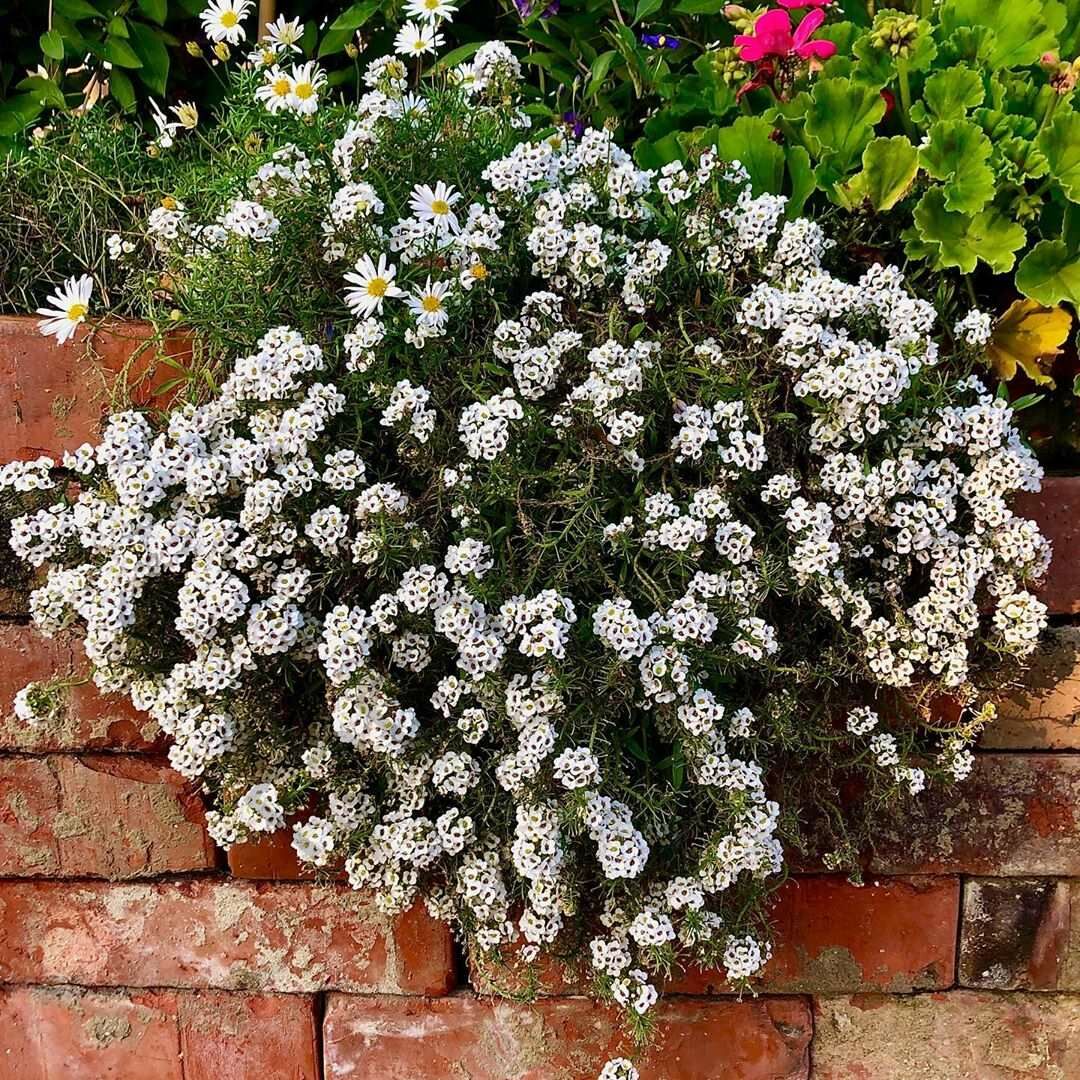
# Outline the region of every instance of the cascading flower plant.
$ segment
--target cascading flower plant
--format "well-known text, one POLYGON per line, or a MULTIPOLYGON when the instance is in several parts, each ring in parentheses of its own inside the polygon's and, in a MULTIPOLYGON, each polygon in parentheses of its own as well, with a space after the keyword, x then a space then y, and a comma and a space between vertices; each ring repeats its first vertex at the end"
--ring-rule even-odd
MULTIPOLYGON (((171 736, 170 762, 206 793, 212 835, 224 846, 288 827, 299 858, 316 868, 337 865, 387 913, 422 900, 483 959, 578 950, 601 997, 618 1003, 641 1038, 666 973, 685 960, 721 966, 734 988, 750 987, 771 955, 763 903, 784 867, 784 844, 820 844, 841 865, 851 843, 815 801, 784 807, 786 776, 802 791, 856 774, 875 796, 903 799, 966 774, 997 670, 1034 649, 1046 611, 1025 585, 1045 571, 1050 550, 1034 525, 1009 511, 1009 493, 1038 488, 1041 469, 1014 429, 1008 404, 941 366, 934 309, 908 292, 899 270, 876 265, 853 281, 830 266, 832 242, 814 221, 786 219, 783 197, 752 194, 745 169, 712 153, 644 171, 601 129, 533 139, 515 96, 521 68, 508 47, 491 41, 450 73, 431 67, 418 91, 395 56, 370 63, 358 107, 279 108, 260 86, 277 77, 277 59, 234 75, 233 93, 265 122, 246 181, 198 215, 177 198, 151 212, 138 254, 118 238, 117 261, 148 278, 195 327, 243 310, 214 394, 153 416, 133 409, 110 416, 100 444, 0 469, 16 555, 47 572, 30 605, 44 634, 80 625, 98 686, 126 693, 171 736), (965 718, 945 733, 922 725, 918 702, 945 690, 967 703, 965 718)), ((971 351, 986 343, 990 320, 974 311, 955 332, 971 351)), ((637 1067, 620 1057, 602 1067, 603 1080, 635 1080, 637 1067)), ((46 695, 30 687, 16 703, 28 723, 46 695)))

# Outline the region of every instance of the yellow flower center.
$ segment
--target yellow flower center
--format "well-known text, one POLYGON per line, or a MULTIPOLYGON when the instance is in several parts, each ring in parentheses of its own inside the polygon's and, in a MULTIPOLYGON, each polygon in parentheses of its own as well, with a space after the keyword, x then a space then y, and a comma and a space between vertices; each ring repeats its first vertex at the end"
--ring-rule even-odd
POLYGON ((450 206, 447 201, 440 199, 434 199, 431 204, 431 212, 436 215, 443 216, 450 212, 450 206))
POLYGON ((287 96, 290 91, 290 82, 288 78, 284 77, 280 77, 273 82, 272 87, 273 92, 276 96, 283 97, 287 96))
POLYGON ((374 277, 367 283, 367 291, 370 296, 381 298, 386 294, 388 287, 388 282, 383 277, 374 277))
POLYGON ((421 52, 425 51, 426 45, 424 39, 417 39, 412 46, 414 51, 421 52))
POLYGON ((438 10, 441 0, 424 0, 424 6, 427 10, 432 11, 438 10))
POLYGON ((75 322, 85 318, 88 312, 88 305, 81 302, 77 302, 69 306, 66 314, 68 320, 75 322))
POLYGON ((176 200, 169 196, 164 196, 161 200, 162 207, 168 210, 175 210, 177 206, 176 200))
POLYGON ((220 23, 223 28, 229 29, 235 27, 238 23, 238 17, 236 11, 227 10, 221 14, 220 23))
POLYGON ((308 99, 314 95, 314 87, 312 83, 308 82, 296 83, 294 92, 299 99, 308 99))
POLYGON ((432 313, 439 311, 442 307, 442 303, 439 297, 430 294, 422 298, 421 305, 425 312, 432 313))
POLYGON ((472 266, 469 271, 472 277, 478 280, 483 280, 489 275, 486 266, 481 263, 477 263, 472 266))

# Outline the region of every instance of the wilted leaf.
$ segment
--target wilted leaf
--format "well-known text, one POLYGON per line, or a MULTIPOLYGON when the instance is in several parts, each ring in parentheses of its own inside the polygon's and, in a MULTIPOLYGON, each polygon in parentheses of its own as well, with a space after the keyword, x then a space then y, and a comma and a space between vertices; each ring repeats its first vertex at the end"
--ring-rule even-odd
POLYGON ((1047 307, 1030 298, 1015 301, 995 323, 991 339, 987 346, 987 359, 995 373, 1006 381, 1015 377, 1019 367, 1037 384, 1052 386, 1053 380, 1049 374, 1052 365, 1071 329, 1072 315, 1062 307, 1047 307))

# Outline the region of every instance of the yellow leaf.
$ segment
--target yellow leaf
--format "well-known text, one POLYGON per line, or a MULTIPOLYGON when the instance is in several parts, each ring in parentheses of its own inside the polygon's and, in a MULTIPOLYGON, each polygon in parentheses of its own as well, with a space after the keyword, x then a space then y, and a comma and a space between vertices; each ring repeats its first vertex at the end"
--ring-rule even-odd
POLYGON ((1052 387, 1054 382, 1049 373, 1055 359, 1062 351, 1060 347, 1069 334, 1072 323, 1072 315, 1060 306, 1048 308, 1031 299, 1016 300, 995 323, 991 338, 986 347, 987 359, 996 374, 1005 381, 1012 380, 1019 366, 1035 383, 1052 387))

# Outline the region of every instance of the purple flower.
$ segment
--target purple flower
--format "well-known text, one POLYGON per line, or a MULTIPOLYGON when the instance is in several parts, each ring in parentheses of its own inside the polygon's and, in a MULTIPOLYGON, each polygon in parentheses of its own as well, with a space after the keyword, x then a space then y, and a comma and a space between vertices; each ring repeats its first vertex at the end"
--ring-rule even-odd
POLYGON ((575 112, 571 110, 563 113, 563 121, 570 127, 572 136, 577 140, 583 135, 585 128, 585 124, 582 118, 575 112))
POLYGON ((675 37, 663 34, 652 34, 642 33, 639 38, 643 44, 651 48, 661 48, 673 50, 679 48, 681 44, 680 40, 675 37))
MULTIPOLYGON (((531 15, 534 5, 534 0, 514 0, 514 4, 521 18, 526 19, 531 15)), ((548 18, 557 14, 560 9, 560 0, 551 0, 540 13, 539 18, 548 18)))

